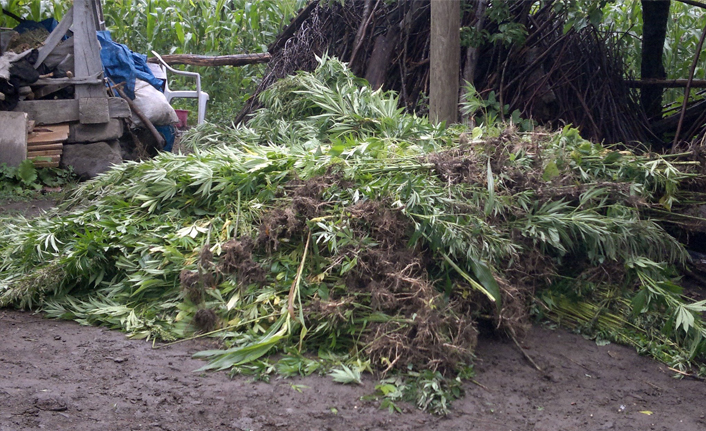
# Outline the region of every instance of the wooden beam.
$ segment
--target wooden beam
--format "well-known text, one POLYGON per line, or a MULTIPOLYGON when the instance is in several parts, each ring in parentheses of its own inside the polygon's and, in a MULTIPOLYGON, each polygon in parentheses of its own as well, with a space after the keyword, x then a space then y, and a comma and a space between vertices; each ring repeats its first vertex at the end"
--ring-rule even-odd
MULTIPOLYGON (((79 99, 61 99, 59 100, 50 100, 20 101, 14 111, 24 112, 28 113, 31 120, 34 120, 37 125, 45 125, 79 121, 79 99)), ((131 117, 131 112, 127 102, 120 98, 112 97, 107 99, 108 103, 110 118, 127 118, 131 117)))
POLYGON ((106 30, 105 21, 103 12, 102 7, 102 0, 92 0, 91 3, 92 8, 97 30, 103 31, 106 30))
POLYGON ((43 46, 38 49, 38 57, 34 65, 37 70, 47 57, 57 46, 70 28, 73 23, 74 14, 73 13, 73 5, 65 14, 61 21, 58 25, 46 39, 43 46))
MULTIPOLYGON (((270 53, 259 53, 255 54, 239 54, 233 55, 211 56, 187 54, 164 55, 160 57, 169 65, 176 65, 178 64, 200 66, 241 66, 251 64, 265 63, 270 61, 271 57, 270 53)), ((147 62, 154 63, 160 63, 156 57, 150 57, 147 62)))
MULTIPOLYGON (((74 0, 74 21, 73 25, 74 37, 74 48, 75 78, 82 78, 91 77, 102 71, 102 65, 100 57, 100 46, 96 34, 97 27, 94 9, 88 0, 74 0)), ((85 85, 76 85, 75 95, 77 99, 90 97, 99 98, 103 97, 107 99, 107 93, 104 85, 87 84, 85 85)), ((107 123, 111 118, 105 117, 103 122, 107 123)))
POLYGON ((81 77, 74 77, 70 78, 66 77, 60 78, 41 78, 31 85, 54 85, 61 84, 78 85, 82 84, 99 85, 104 85, 104 80, 100 76, 102 75, 102 71, 91 76, 81 77))
POLYGON ((70 130, 68 142, 71 143, 81 143, 107 141, 119 138, 124 132, 122 120, 112 119, 108 123, 96 124, 86 124, 72 123, 70 126, 70 130))
POLYGON ((700 1, 686 0, 674 0, 676 1, 693 6, 704 8, 706 8, 706 3, 698 2, 700 1))
MULTIPOLYGON (((687 86, 688 80, 686 79, 675 79, 671 80, 657 79, 647 79, 645 80, 626 80, 625 83, 632 88, 654 87, 673 88, 683 88, 687 86)), ((690 87, 697 88, 706 88, 706 80, 693 80, 690 87)))

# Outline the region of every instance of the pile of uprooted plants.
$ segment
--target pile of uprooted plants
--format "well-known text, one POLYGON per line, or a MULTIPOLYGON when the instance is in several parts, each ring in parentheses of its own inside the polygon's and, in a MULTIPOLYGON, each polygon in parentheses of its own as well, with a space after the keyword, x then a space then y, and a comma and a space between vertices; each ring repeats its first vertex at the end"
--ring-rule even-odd
POLYGON ((528 326, 530 310, 602 338, 631 344, 687 372, 705 358, 704 302, 688 301, 672 280, 688 257, 686 250, 650 216, 693 223, 696 217, 680 207, 703 178, 699 163, 681 157, 619 151, 586 141, 571 127, 557 133, 521 133, 500 127, 440 128, 417 116, 401 112, 394 94, 371 90, 336 59, 323 58, 314 73, 301 73, 281 80, 260 95, 262 107, 246 126, 228 130, 209 125, 195 129, 184 139, 192 154, 163 154, 153 160, 122 165, 83 185, 58 209, 38 219, 4 219, 0 229, 0 305, 41 309, 50 316, 123 330, 133 337, 169 341, 208 335, 222 339, 223 349, 197 354, 210 361, 203 368, 267 375, 273 372, 288 375, 330 372, 340 382, 355 382, 366 369, 387 378, 383 393, 389 402, 411 396, 421 407, 444 413, 450 399, 461 394, 456 376, 468 377, 480 324, 517 339, 528 326))

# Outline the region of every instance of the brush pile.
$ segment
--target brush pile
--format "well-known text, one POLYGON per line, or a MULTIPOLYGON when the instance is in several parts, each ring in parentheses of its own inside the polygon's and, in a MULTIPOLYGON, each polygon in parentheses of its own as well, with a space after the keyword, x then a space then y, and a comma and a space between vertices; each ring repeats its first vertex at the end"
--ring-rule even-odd
MULTIPOLYGON (((524 118, 530 118, 545 126, 554 128, 573 123, 585 137, 596 142, 620 143, 651 142, 659 139, 651 132, 649 122, 639 102, 639 95, 625 84, 626 74, 619 42, 613 35, 600 33, 593 25, 572 26, 566 2, 548 0, 538 6, 536 2, 516 1, 493 2, 483 1, 463 1, 461 62, 460 79, 473 85, 484 99, 494 98, 496 115, 508 121, 516 110, 524 118)), ((426 0, 320 2, 313 0, 268 48, 273 57, 255 95, 280 79, 301 70, 312 71, 317 66, 316 57, 328 53, 348 63, 355 74, 368 80, 372 87, 396 91, 399 95, 400 106, 411 112, 425 114, 429 87, 430 2, 426 0)), ((258 97, 252 97, 236 119, 236 123, 246 119, 260 106, 258 97)), ((672 130, 675 125, 666 125, 659 132, 672 130)))
MULTIPOLYGON (((224 349, 199 353, 210 361, 203 369, 306 374, 339 366, 338 380, 355 381, 362 370, 454 376, 472 364, 479 323, 517 338, 526 327, 531 309, 554 317, 571 314, 572 322, 665 355, 660 358, 684 367, 704 359, 706 332, 700 315, 706 307, 686 300, 670 277, 689 258, 682 245, 645 214, 658 208, 675 210, 683 185, 699 180, 698 163, 615 150, 583 140, 574 128, 557 133, 520 133, 503 128, 439 129, 423 118, 401 112, 395 94, 370 89, 340 61, 324 57, 314 73, 300 73, 277 82, 259 96, 263 106, 246 126, 225 130, 209 124, 193 130, 187 138, 193 154, 164 154, 143 163, 126 163, 81 186, 61 208, 39 219, 3 219, 0 236, 0 305, 43 309, 49 316, 120 329, 137 338, 175 340, 206 333, 222 338, 224 349), (592 313, 575 313, 578 303, 595 305, 592 313), (272 364, 273 353, 284 354, 272 364)), ((420 401, 420 406, 443 412, 442 408, 420 401)))

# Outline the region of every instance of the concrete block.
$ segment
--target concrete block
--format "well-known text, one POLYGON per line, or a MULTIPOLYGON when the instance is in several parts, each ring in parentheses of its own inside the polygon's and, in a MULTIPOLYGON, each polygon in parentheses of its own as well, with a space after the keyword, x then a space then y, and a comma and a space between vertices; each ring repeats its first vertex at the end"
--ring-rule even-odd
POLYGON ((108 123, 100 124, 71 124, 68 142, 73 143, 100 142, 118 139, 123 133, 123 122, 119 119, 111 119, 108 123))
POLYGON ((27 127, 28 115, 23 112, 0 111, 0 163, 4 163, 10 166, 18 166, 27 156, 27 127))

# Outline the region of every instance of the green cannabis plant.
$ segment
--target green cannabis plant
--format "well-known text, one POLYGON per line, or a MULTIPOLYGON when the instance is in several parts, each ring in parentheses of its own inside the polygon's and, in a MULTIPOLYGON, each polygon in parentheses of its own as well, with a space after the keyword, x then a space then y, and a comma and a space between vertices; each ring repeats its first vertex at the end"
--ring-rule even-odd
POLYGON ((164 154, 142 163, 125 163, 84 184, 52 214, 35 219, 5 218, 0 225, 0 305, 42 310, 50 316, 126 331, 130 337, 170 341, 206 335, 220 338, 226 347, 196 354, 207 361, 202 370, 223 370, 266 377, 271 373, 289 375, 331 372, 341 382, 356 383, 364 371, 393 378, 379 388, 387 393, 385 405, 395 411, 395 401, 411 398, 422 408, 444 414, 451 400, 463 394, 455 377, 469 373, 481 320, 511 337, 522 335, 532 310, 558 320, 566 315, 573 324, 648 349, 662 346, 660 359, 686 367, 704 360, 703 302, 689 302, 673 281, 674 271, 688 259, 684 247, 649 216, 654 210, 670 213, 682 205, 684 183, 700 178, 694 163, 675 158, 621 151, 583 140, 576 130, 522 133, 505 126, 443 129, 397 108, 396 94, 371 89, 338 60, 324 56, 315 72, 286 77, 261 94, 262 107, 246 125, 228 129, 209 124, 191 130, 183 142, 191 154, 164 154), (408 376, 410 387, 393 379, 408 376))

